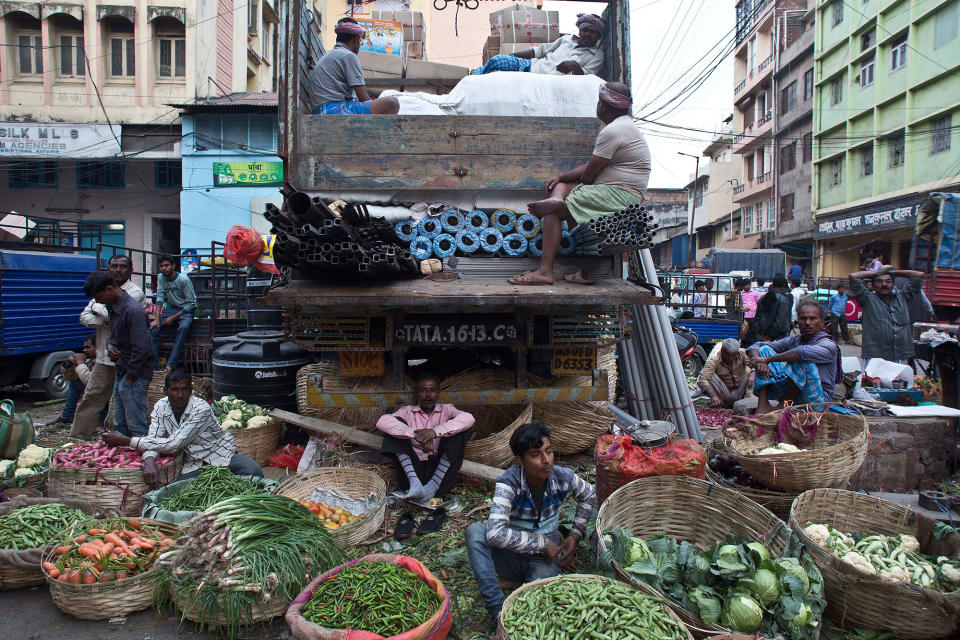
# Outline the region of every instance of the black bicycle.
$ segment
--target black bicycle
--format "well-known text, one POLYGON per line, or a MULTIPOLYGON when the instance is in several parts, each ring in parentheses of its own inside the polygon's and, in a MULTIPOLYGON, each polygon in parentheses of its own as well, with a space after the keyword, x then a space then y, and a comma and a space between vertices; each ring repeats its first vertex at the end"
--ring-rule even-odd
POLYGON ((433 5, 436 10, 444 10, 451 1, 455 1, 455 3, 458 7, 462 6, 470 10, 478 9, 479 5, 479 0, 433 0, 433 5))

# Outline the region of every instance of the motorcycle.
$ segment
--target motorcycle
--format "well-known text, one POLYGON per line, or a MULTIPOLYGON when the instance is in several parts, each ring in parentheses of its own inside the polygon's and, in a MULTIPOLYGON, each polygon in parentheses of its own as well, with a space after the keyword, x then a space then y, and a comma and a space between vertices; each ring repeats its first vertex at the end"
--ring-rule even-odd
POLYGON ((679 353, 685 376, 699 376, 707 358, 707 352, 698 344, 699 338, 695 332, 687 328, 679 326, 675 317, 671 316, 670 321, 674 337, 679 353))

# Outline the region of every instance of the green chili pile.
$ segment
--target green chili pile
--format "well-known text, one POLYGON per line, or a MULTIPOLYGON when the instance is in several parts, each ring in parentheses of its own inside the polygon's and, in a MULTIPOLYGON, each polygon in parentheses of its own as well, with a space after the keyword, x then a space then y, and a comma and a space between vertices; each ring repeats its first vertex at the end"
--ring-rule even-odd
POLYGON ((48 503, 21 508, 0 517, 0 549, 22 550, 38 548, 59 541, 61 535, 72 523, 88 518, 81 510, 58 503, 48 503))
POLYGON ((264 490, 254 482, 233 475, 229 468, 210 465, 206 465, 198 476, 189 481, 181 490, 163 499, 158 506, 169 511, 202 511, 215 504, 230 497, 263 494, 264 490))
POLYGON ((383 562, 362 562, 350 567, 346 567, 333 577, 319 583, 315 592, 301 612, 304 618, 325 628, 362 630, 385 636, 393 636, 413 629, 430 619, 440 604, 440 598, 419 576, 395 564, 383 562))
POLYGON ((511 640, 608 640, 615 637, 621 640, 682 640, 687 637, 685 626, 670 616, 662 602, 620 583, 565 577, 529 588, 518 595, 509 608, 504 610, 501 618, 504 629, 511 640))

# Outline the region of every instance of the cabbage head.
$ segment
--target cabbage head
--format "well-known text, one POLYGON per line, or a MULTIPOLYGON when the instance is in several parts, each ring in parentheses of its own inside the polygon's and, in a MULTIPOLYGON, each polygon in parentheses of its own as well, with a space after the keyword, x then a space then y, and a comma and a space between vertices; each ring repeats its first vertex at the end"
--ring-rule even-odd
POLYGON ((687 600, 688 608, 697 613, 703 622, 709 624, 716 624, 719 620, 721 614, 722 602, 720 598, 711 588, 698 586, 692 589, 686 594, 687 600))
POLYGON ((761 561, 770 559, 771 555, 769 551, 762 543, 758 542, 749 542, 746 546, 758 555, 761 561))
POLYGON ((722 625, 744 633, 752 633, 756 631, 762 622, 763 610, 757 602, 748 596, 738 595, 731 598, 722 612, 721 621, 722 625))
POLYGON ((775 560, 774 562, 777 568, 778 575, 781 582, 781 586, 784 591, 790 591, 787 589, 788 579, 792 577, 799 581, 803 589, 804 594, 808 593, 810 589, 809 579, 806 571, 796 558, 783 557, 775 560))
POLYGON ((756 571, 751 577, 741 579, 738 584, 746 587, 757 600, 764 606, 769 606, 780 598, 781 592, 777 575, 769 569, 761 568, 756 571))
POLYGON ((792 627, 799 629, 811 623, 813 616, 813 611, 806 603, 802 603, 798 613, 791 622, 792 627))
POLYGON ((651 553, 645 541, 641 538, 633 536, 630 551, 630 559, 631 563, 639 561, 651 555, 651 553))
POLYGON ((741 561, 740 552, 740 546, 733 544, 724 544, 717 549, 716 564, 720 569, 732 571, 744 571, 749 568, 741 561))

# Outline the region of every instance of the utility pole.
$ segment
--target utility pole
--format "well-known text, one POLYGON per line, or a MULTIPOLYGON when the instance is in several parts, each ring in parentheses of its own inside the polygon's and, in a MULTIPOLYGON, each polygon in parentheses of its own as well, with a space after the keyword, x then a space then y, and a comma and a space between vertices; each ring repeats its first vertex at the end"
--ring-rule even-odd
POLYGON ((682 152, 676 152, 680 155, 694 158, 696 161, 695 178, 693 184, 693 192, 691 195, 692 205, 690 209, 688 225, 688 267, 693 263, 694 249, 694 241, 693 228, 696 204, 696 194, 699 175, 699 160, 700 156, 682 152))

